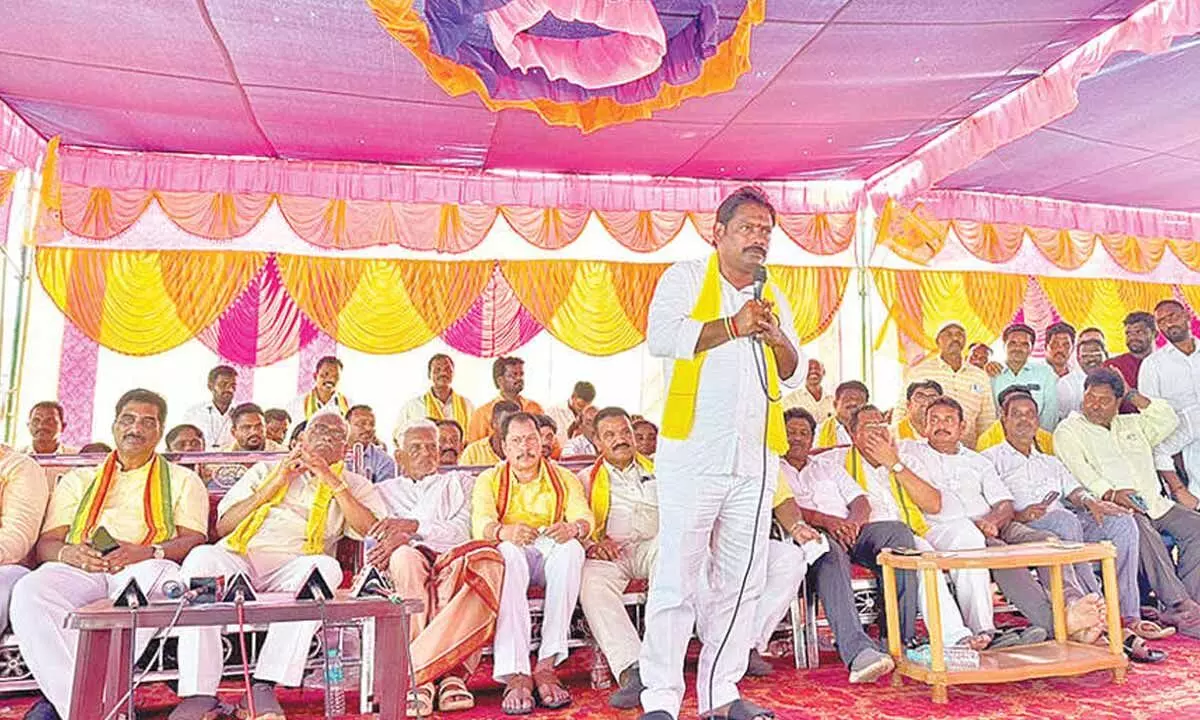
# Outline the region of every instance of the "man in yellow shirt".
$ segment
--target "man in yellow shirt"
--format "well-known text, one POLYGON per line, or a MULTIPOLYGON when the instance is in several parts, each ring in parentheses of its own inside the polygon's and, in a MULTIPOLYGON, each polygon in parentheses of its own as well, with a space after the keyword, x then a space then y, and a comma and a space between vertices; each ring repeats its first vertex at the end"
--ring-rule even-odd
POLYGON ((506 684, 502 707, 507 714, 525 714, 533 710, 535 697, 543 707, 558 708, 571 703, 571 696, 558 680, 554 667, 567 659, 570 619, 580 593, 581 575, 585 554, 581 540, 591 535, 594 519, 582 486, 573 474, 542 456, 540 435, 534 416, 520 412, 509 417, 500 430, 507 460, 477 477, 472 496, 472 537, 497 542, 506 565, 496 629, 493 678, 506 684), (527 593, 531 583, 546 588, 537 666, 530 673, 530 620, 527 593))
MULTIPOLYGON (((18 583, 12 597, 12 623, 24 659, 45 696, 25 716, 45 720, 69 716, 78 632, 65 628, 66 615, 92 602, 118 596, 132 578, 147 596, 158 591, 164 581, 179 579, 179 564, 190 550, 205 540, 208 515, 208 497, 202 482, 192 471, 165 461, 154 451, 163 434, 167 411, 166 402, 154 392, 138 388, 125 393, 117 403, 113 432, 117 448, 100 467, 78 469, 64 475, 55 488, 36 550, 41 566, 18 583), (117 543, 117 548, 104 555, 91 545, 93 536, 102 527, 117 543)), ((139 655, 153 631, 140 631, 134 641, 139 655)))
POLYGON ((533 415, 544 414, 543 408, 537 403, 521 396, 524 386, 524 361, 514 357, 500 357, 493 363, 493 381, 499 392, 499 396, 474 411, 468 424, 466 441, 470 443, 486 437, 490 432, 493 406, 498 402, 507 401, 517 404, 521 411, 533 415))
POLYGON ((29 572, 30 556, 41 528, 50 492, 40 466, 30 458, 6 445, 0 444, 0 633, 7 629, 9 600, 15 583, 29 572))
POLYGON ((471 443, 464 449, 458 459, 458 465, 471 467, 475 466, 490 467, 502 462, 504 458, 504 449, 500 434, 500 430, 507 419, 516 413, 521 412, 520 408, 516 403, 505 401, 495 403, 492 407, 491 433, 486 437, 471 443))
MULTIPOLYGON (((906 383, 932 379, 941 385, 944 395, 955 400, 963 407, 965 422, 962 443, 970 449, 975 449, 977 437, 997 420, 991 389, 991 380, 986 371, 964 361, 963 352, 966 341, 966 334, 962 325, 956 322, 947 322, 941 328, 935 337, 939 350, 938 354, 928 357, 907 371, 906 383)), ((905 402, 898 407, 899 412, 905 412, 905 402)))
MULTIPOLYGON (((316 568, 330 589, 340 585, 342 568, 334 555, 337 542, 346 534, 361 539, 386 512, 374 486, 363 477, 343 468, 349 429, 342 415, 324 411, 311 417, 298 445, 283 461, 269 465, 262 462, 249 469, 223 497, 218 507, 217 533, 224 538, 217 544, 198 547, 184 561, 181 574, 186 578, 224 576, 245 572, 258 592, 296 592, 316 568)), ((317 622, 272 623, 260 653, 251 690, 258 717, 284 717, 275 695, 274 685, 299 686, 317 622)), ((171 720, 199 720, 218 707, 216 692, 222 672, 220 627, 198 627, 179 630, 179 696, 184 699, 171 714, 171 720)))

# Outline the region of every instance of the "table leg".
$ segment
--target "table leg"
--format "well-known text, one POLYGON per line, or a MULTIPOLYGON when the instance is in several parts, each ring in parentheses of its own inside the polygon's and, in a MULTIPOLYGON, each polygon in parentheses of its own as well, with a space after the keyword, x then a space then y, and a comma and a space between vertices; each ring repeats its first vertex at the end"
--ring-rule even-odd
MULTIPOLYGON (((882 566, 884 598, 888 640, 888 651, 898 666, 902 659, 902 647, 900 633, 898 610, 898 597, 896 583, 896 568, 886 564, 882 566)), ((901 676, 897 669, 892 675, 892 684, 895 688, 902 683, 901 676)))
POLYGON ((375 647, 375 678, 384 680, 374 684, 379 704, 379 720, 399 720, 405 717, 405 703, 409 689, 409 661, 408 636, 409 618, 407 614, 393 617, 380 617, 376 619, 377 641, 375 647))
POLYGON ((123 699, 128 691, 129 679, 133 669, 130 664, 130 656, 133 640, 133 634, 131 630, 125 629, 113 629, 108 657, 108 670, 105 684, 103 704, 103 714, 106 718, 112 713, 114 718, 120 716, 120 711, 114 715, 112 712, 123 699))
POLYGON ((1055 564, 1050 566, 1050 596, 1052 607, 1055 641, 1064 644, 1067 640, 1067 630, 1063 572, 1062 564, 1055 564))
POLYGON ((70 711, 69 716, 72 720, 98 720, 104 716, 101 711, 102 703, 97 701, 102 697, 105 689, 105 674, 111 642, 112 631, 107 629, 86 629, 79 632, 70 711))
POLYGON ((944 640, 937 580, 941 570, 935 565, 922 567, 921 571, 929 616, 924 619, 930 636, 931 668, 933 684, 933 702, 939 704, 948 703, 948 695, 945 682, 946 672, 944 649, 944 640))
POLYGON ((1106 605, 1106 615, 1110 652, 1123 661, 1121 665, 1113 670, 1113 681, 1119 684, 1125 681, 1127 662, 1123 649, 1123 633, 1120 613, 1116 573, 1115 558, 1111 556, 1101 559, 1103 587, 1106 605))

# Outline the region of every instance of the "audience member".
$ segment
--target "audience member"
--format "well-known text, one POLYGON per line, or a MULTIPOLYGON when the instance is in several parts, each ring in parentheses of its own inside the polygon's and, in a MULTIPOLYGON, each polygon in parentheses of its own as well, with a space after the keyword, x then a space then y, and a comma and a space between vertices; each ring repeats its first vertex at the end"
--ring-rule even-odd
POLYGON ((421 418, 428 418, 436 422, 444 420, 454 420, 461 427, 467 427, 475 407, 468 399, 454 391, 452 386, 455 372, 454 360, 448 355, 439 353, 430 358, 427 368, 428 377, 431 383, 429 390, 412 398, 404 404, 396 423, 396 429, 398 430, 421 418))
POLYGON ((969 347, 968 363, 971 365, 981 369, 986 369, 991 362, 992 349, 988 345, 978 342, 974 342, 969 347))
POLYGON ((192 425, 200 429, 208 444, 207 448, 214 449, 226 446, 233 441, 230 412, 237 385, 237 372, 229 365, 220 365, 210 369, 207 380, 207 387, 211 395, 210 400, 187 409, 183 415, 182 423, 192 425))
POLYGON ((1070 362, 1074 348, 1076 333, 1074 327, 1067 323, 1059 321, 1049 326, 1045 332, 1046 347, 1045 354, 1047 364, 1054 371, 1056 378, 1061 378, 1071 372, 1070 362))
POLYGON ((864 383, 856 380, 851 380, 838 385, 834 394, 834 402, 835 414, 822 422, 818 427, 818 435, 814 446, 820 449, 849 446, 853 442, 849 426, 850 419, 857 410, 869 402, 869 393, 864 383))
POLYGON ((556 428, 557 441, 559 446, 565 446, 571 437, 570 429, 578 423, 585 408, 592 406, 597 392, 592 382, 580 381, 574 385, 572 393, 565 406, 550 407, 545 414, 554 421, 556 428))
MULTIPOLYGON (((459 464, 459 457, 463 449, 464 432, 463 426, 455 420, 440 420, 436 422, 438 430, 439 464, 443 466, 453 466, 459 464)), ((401 445, 398 437, 396 441, 397 449, 401 445)))
POLYGON ((48 455, 53 454, 76 454, 79 450, 62 444, 61 433, 67 427, 61 404, 56 401, 42 401, 35 404, 31 409, 28 420, 28 427, 31 437, 31 445, 18 451, 24 454, 48 455))
POLYGON ((1166 401, 1177 414, 1178 424, 1174 432, 1155 449, 1156 468, 1166 482, 1166 475, 1176 475, 1177 467, 1182 469, 1183 481, 1193 495, 1200 495, 1200 353, 1191 330, 1191 319, 1186 309, 1174 299, 1160 301, 1154 309, 1158 329, 1167 340, 1165 345, 1145 358, 1139 369, 1139 382, 1127 385, 1148 395, 1166 401))
POLYGON ((594 441, 595 428, 594 421, 598 411, 594 406, 586 406, 576 421, 579 433, 572 436, 562 448, 561 455, 565 457, 593 457, 597 455, 597 451, 594 441))
POLYGON ((557 432, 557 425, 553 418, 547 415, 536 415, 535 419, 541 439, 543 457, 553 459, 558 459, 561 455, 561 448, 558 441, 557 432))
POLYGON ((1133 389, 1139 389, 1139 376, 1141 364, 1155 351, 1155 341, 1159 330, 1155 314, 1143 311, 1136 311, 1127 315, 1124 320, 1124 327, 1127 352, 1109 359, 1103 364, 1118 371, 1121 375, 1127 387, 1133 389))
POLYGON ((797 407, 805 409, 820 423, 835 415, 834 398, 823 390, 822 383, 825 376, 825 366, 818 360, 814 358, 808 360, 807 369, 804 386, 784 398, 783 403, 785 412, 789 408, 797 407))
POLYGON ((1107 357, 1102 342, 1092 337, 1080 339, 1076 346, 1077 368, 1058 380, 1057 391, 1059 402, 1060 422, 1073 412, 1078 412, 1081 408, 1084 391, 1084 381, 1090 372, 1102 366, 1107 357))
POLYGON ((397 464, 376 435, 375 415, 371 407, 359 404, 351 407, 346 415, 350 430, 349 444, 351 448, 362 447, 362 463, 356 470, 374 484, 396 476, 397 464))
POLYGON ((506 401, 517 404, 521 412, 535 415, 544 413, 540 405, 533 401, 522 397, 521 393, 524 388, 524 360, 513 357, 499 357, 493 364, 493 381, 499 392, 498 397, 480 407, 472 414, 467 431, 466 441, 470 443, 485 438, 491 431, 492 407, 498 402, 506 401))
POLYGON ((312 389, 294 399, 288 407, 288 413, 290 417, 302 420, 310 420, 317 412, 328 411, 344 417, 351 406, 351 402, 338 390, 343 362, 334 356, 324 356, 317 361, 314 373, 314 384, 312 389))
POLYGON ((635 419, 633 423, 634 434, 637 452, 649 458, 653 459, 657 451, 658 437, 659 430, 657 425, 650 421, 643 418, 635 419))
POLYGON ((275 443, 281 448, 286 448, 287 440, 287 431, 291 424, 291 418, 286 410, 279 408, 270 408, 265 411, 264 415, 266 426, 265 433, 267 439, 275 443))
POLYGON ((520 412, 520 406, 515 403, 504 401, 489 405, 492 416, 491 433, 486 437, 471 443, 464 449, 459 458, 459 465, 474 467, 489 467, 499 464, 504 460, 505 445, 502 439, 501 429, 508 418, 520 412))
POLYGON ((906 409, 905 416, 898 422, 896 433, 899 440, 918 440, 925 437, 926 411, 932 401, 942 396, 943 392, 941 385, 933 380, 927 380, 910 383, 906 391, 906 409))
POLYGON ((1057 374, 1047 365, 1029 360, 1037 334, 1031 327, 1022 323, 1007 326, 1002 335, 1006 351, 1005 363, 1000 372, 990 380, 993 394, 998 397, 999 393, 1010 386, 1021 385, 1032 395, 1040 410, 1040 425, 1051 432, 1058 422, 1057 393, 1057 374))
POLYGON ((963 444, 972 449, 979 435, 995 422, 996 417, 988 374, 981 369, 963 360, 963 351, 966 340, 966 332, 959 322, 944 323, 935 337, 940 353, 929 357, 909 369, 906 379, 908 383, 924 380, 935 380, 943 389, 943 394, 957 401, 963 408, 966 420, 963 436, 963 444))

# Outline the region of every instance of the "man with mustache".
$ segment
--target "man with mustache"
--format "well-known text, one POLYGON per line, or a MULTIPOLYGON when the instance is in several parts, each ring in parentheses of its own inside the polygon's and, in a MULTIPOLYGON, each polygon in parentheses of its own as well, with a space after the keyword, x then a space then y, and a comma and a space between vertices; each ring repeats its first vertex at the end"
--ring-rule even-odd
POLYGON ((1057 394, 1057 376, 1050 367, 1039 362, 1030 362, 1030 355, 1036 340, 1036 332, 1029 326, 1022 323, 1014 323, 1006 328, 1002 335, 1006 351, 1005 363, 1001 370, 991 381, 993 394, 997 396, 1006 388, 1015 385, 1023 386, 1033 397, 1040 409, 1040 425, 1051 432, 1058 422, 1057 394))
POLYGON ((237 373, 231 366, 220 365, 210 369, 207 380, 207 387, 211 394, 210 400, 187 409, 184 413, 182 423, 193 425, 200 429, 208 444, 208 449, 217 449, 225 446, 233 441, 230 412, 237 386, 237 373))
POLYGON ((1118 372, 1102 367, 1087 375, 1082 413, 1072 413, 1055 431, 1056 454, 1075 477, 1091 494, 1130 510, 1139 530, 1139 561, 1141 570, 1162 606, 1159 621, 1177 627, 1181 634, 1200 639, 1200 514, 1195 509, 1196 499, 1173 473, 1165 476, 1156 470, 1156 447, 1174 433, 1179 421, 1167 401, 1147 398, 1137 390, 1127 390, 1118 372), (1163 531, 1174 537, 1179 547, 1178 565, 1162 540, 1163 531), (1119 404, 1124 397, 1139 411, 1132 414, 1118 414, 1119 404))
MULTIPOLYGON (((166 403, 160 396, 143 388, 125 392, 116 405, 112 429, 117 448, 100 467, 75 469, 63 476, 53 493, 35 553, 43 564, 19 582, 13 592, 11 618, 22 656, 45 696, 25 716, 41 720, 69 717, 78 631, 65 628, 66 616, 87 604, 117 595, 134 579, 147 596, 158 593, 164 581, 180 579, 179 562, 205 539, 208 516, 208 496, 203 484, 192 471, 167 462, 154 452, 163 432, 167 412, 166 403), (101 527, 118 542, 118 548, 105 555, 91 545, 92 535, 101 527)), ((139 656, 153 631, 141 631, 134 640, 139 656)))
POLYGON ((713 233, 715 252, 706 258, 673 264, 660 278, 648 314, 647 344, 651 354, 664 360, 668 388, 656 461, 660 512, 659 555, 651 581, 645 616, 646 630, 638 665, 646 688, 641 697, 646 720, 670 720, 678 716, 684 690, 683 664, 693 626, 698 623, 702 644, 697 675, 698 706, 701 714, 765 717, 769 712, 740 698, 737 683, 745 672, 755 633, 754 623, 766 578, 770 501, 778 482, 779 457, 788 450, 779 397, 802 382, 797 373, 801 358, 790 307, 782 290, 767 276, 759 297, 754 278, 766 260, 776 213, 764 193, 750 186, 733 192, 718 206, 713 233), (718 578, 716 596, 701 597, 706 562, 718 578), (697 614, 699 600, 705 600, 705 613, 697 614))
MULTIPOLYGON (((230 415, 233 425, 234 441, 219 450, 226 452, 283 452, 284 447, 266 439, 264 423, 264 416, 260 407, 252 403, 244 403, 232 409, 230 415)), ((212 485, 224 489, 231 488, 247 470, 247 466, 238 464, 207 465, 212 485)))
POLYGON ((287 411, 281 408, 270 408, 265 411, 264 416, 266 426, 265 431, 266 438, 271 441, 286 449, 287 433, 291 423, 291 419, 287 411))
MULTIPOLYGON (((217 532, 222 538, 218 544, 196 547, 183 563, 182 576, 189 578, 247 574, 258 592, 296 592, 316 569, 330 589, 339 586, 343 571, 334 553, 338 541, 345 535, 361 540, 387 512, 372 483, 343 467, 349 429, 342 415, 323 411, 309 420, 297 446, 281 462, 256 464, 223 496, 218 507, 217 532)), ((275 694, 275 685, 298 686, 302 679, 311 641, 320 622, 271 623, 260 653, 250 690, 259 718, 283 718, 283 713, 275 694)), ((171 714, 171 720, 200 720, 218 708, 216 694, 222 673, 221 628, 197 627, 178 630, 179 697, 184 698, 171 714)))
POLYGON ((940 384, 931 380, 910 383, 906 391, 907 404, 905 417, 897 424, 896 435, 899 440, 917 440, 925 437, 926 412, 930 403, 943 394, 940 384))
POLYGON ((491 467, 503 461, 505 449, 501 433, 501 429, 508 418, 520 411, 520 407, 515 403, 503 401, 491 405, 492 421, 492 431, 488 436, 470 444, 465 448, 459 458, 459 465, 473 467, 491 467))
POLYGON ((504 560, 505 572, 495 636, 493 678, 505 684, 502 708, 506 714, 525 714, 533 711, 535 700, 544 708, 561 708, 573 700, 558 678, 554 668, 567 658, 571 616, 579 596, 585 553, 581 541, 590 535, 594 522, 583 488, 573 473, 542 457, 540 435, 533 415, 520 412, 507 417, 500 430, 506 460, 481 474, 475 482, 472 498, 472 538, 497 543, 504 560), (530 671, 530 619, 527 595, 531 583, 545 588, 541 643, 536 666, 530 671))
POLYGON ((343 362, 334 356, 324 356, 318 360, 314 372, 314 386, 310 391, 295 398, 288 407, 288 412, 291 417, 307 421, 320 412, 332 412, 345 417, 352 404, 338 389, 343 362))
POLYGON ((1069 363, 1074 347, 1076 333, 1074 328, 1069 323, 1059 321, 1049 326, 1046 330, 1046 362, 1059 378, 1066 376, 1071 370, 1069 363))
POLYGON ((869 392, 864 383, 854 380, 840 383, 834 393, 835 414, 822 422, 818 427, 815 447, 820 448, 844 447, 852 444, 852 436, 849 427, 850 419, 857 410, 869 402, 869 392))
POLYGON ((349 444, 352 449, 356 446, 362 446, 362 466, 358 468, 360 473, 373 483, 378 483, 396 476, 396 463, 376 434, 375 414, 370 406, 360 404, 352 406, 346 415, 350 428, 349 444))
POLYGON ((493 381, 499 392, 499 396, 474 411, 469 422, 466 441, 470 443, 484 438, 490 434, 493 405, 499 402, 510 402, 516 404, 522 412, 533 415, 544 414, 542 407, 537 403, 521 396, 524 386, 524 361, 514 357, 500 357, 493 363, 493 381))
POLYGON ((557 433, 558 427, 554 419, 547 415, 536 415, 535 418, 541 438, 543 458, 558 459, 561 457, 561 447, 559 444, 557 433))
POLYGON ((388 573, 396 593, 403 597, 423 599, 427 610, 413 617, 410 632, 412 658, 417 684, 410 709, 425 717, 433 711, 435 696, 437 709, 443 712, 469 709, 476 704, 465 683, 480 662, 482 648, 490 641, 498 612, 490 601, 500 594, 504 565, 499 551, 485 543, 470 543, 471 493, 473 476, 457 471, 439 472, 438 427, 429 419, 419 419, 396 431, 400 474, 375 486, 389 512, 369 533, 379 542, 366 556, 367 562, 388 573))
POLYGON ((1175 468, 1181 468, 1184 476, 1183 483, 1193 495, 1200 495, 1200 353, 1191 330, 1191 316, 1179 301, 1171 299, 1162 301, 1155 306, 1155 316, 1159 332, 1168 340, 1167 344, 1147 357, 1139 366, 1139 382, 1133 385, 1149 396, 1165 400, 1175 412, 1179 420, 1176 431, 1155 449, 1155 463, 1160 476, 1169 486, 1181 482, 1175 468))
POLYGON ((66 426, 62 405, 55 401, 40 401, 31 408, 27 425, 31 438, 31 445, 18 451, 25 454, 76 454, 78 449, 61 444, 61 434, 66 426))
POLYGON ((553 407, 546 411, 546 415, 554 420, 557 430, 558 445, 565 445, 570 439, 569 429, 579 422, 584 409, 592 406, 596 396, 596 391, 592 382, 580 381, 575 384, 570 397, 564 406, 553 407))
POLYGON ((1155 349, 1155 341, 1158 331, 1157 323, 1155 315, 1142 311, 1136 311, 1127 315, 1123 321, 1125 333, 1127 352, 1111 358, 1105 362, 1105 366, 1110 367, 1118 371, 1129 388, 1138 389, 1140 367, 1155 349))
MULTIPOLYGON (((940 550, 978 549, 1054 539, 1051 533, 1035 530, 1013 520, 1013 498, 989 459, 960 445, 964 422, 961 407, 952 399, 943 397, 933 402, 928 409, 928 441, 909 443, 910 463, 914 470, 941 492, 942 506, 939 512, 929 516, 930 527, 924 538, 940 550)), ((1049 597, 1044 586, 1049 584, 1049 569, 1037 568, 1043 583, 1035 582, 1026 568, 993 570, 992 574, 1004 594, 1029 620, 1031 627, 1023 632, 1022 641, 1032 641, 1031 633, 1043 640, 1053 629, 1053 619, 1049 597)), ((1063 571, 1067 609, 1067 630, 1073 637, 1084 641, 1093 640, 1103 628, 1104 604, 1098 595, 1086 592, 1069 565, 1063 571)), ((970 599, 959 598, 968 622, 973 629, 986 630, 991 628, 976 625, 981 619, 990 620, 992 611, 990 591, 986 602, 973 594, 970 599)))
POLYGON ((994 365, 990 361, 992 351, 990 347, 984 343, 974 342, 969 347, 968 363, 986 371, 989 365, 994 365))
POLYGON ((834 398, 828 393, 824 392, 822 384, 825 373, 824 365, 818 360, 813 358, 808 361, 804 387, 790 394, 783 402, 786 410, 795 407, 804 408, 820 423, 835 415, 834 398))
POLYGON ((470 400, 454 391, 452 385, 455 373, 454 360, 448 355, 439 353, 430 358, 427 368, 428 376, 431 386, 425 393, 415 396, 405 403, 397 419, 396 428, 400 429, 419 419, 428 418, 436 422, 444 420, 453 420, 463 427, 467 426, 475 409, 470 400))
MULTIPOLYGON (((1084 381, 1089 373, 1103 365, 1107 357, 1102 341, 1091 337, 1085 339, 1081 338, 1076 346, 1076 357, 1078 367, 1059 379, 1057 387, 1059 406, 1060 422, 1073 412, 1078 412, 1081 408, 1084 392, 1084 381)), ((1049 452, 1043 447, 1042 452, 1049 452)))
MULTIPOLYGON (((969 448, 974 448, 978 437, 996 421, 996 415, 991 390, 991 380, 985 371, 963 360, 963 352, 966 342, 966 331, 960 323, 951 321, 943 324, 935 337, 939 352, 927 358, 908 370, 906 379, 907 383, 934 379, 943 389, 944 395, 957 401, 963 408, 965 419, 962 442, 969 448)), ((902 403, 897 409, 902 419, 905 409, 902 403)))
MULTIPOLYGON (((458 464, 460 455, 463 449, 463 443, 464 433, 463 426, 454 420, 441 420, 436 422, 438 430, 439 463, 443 466, 453 466, 458 464)), ((398 437, 395 442, 398 450, 401 445, 398 437)))

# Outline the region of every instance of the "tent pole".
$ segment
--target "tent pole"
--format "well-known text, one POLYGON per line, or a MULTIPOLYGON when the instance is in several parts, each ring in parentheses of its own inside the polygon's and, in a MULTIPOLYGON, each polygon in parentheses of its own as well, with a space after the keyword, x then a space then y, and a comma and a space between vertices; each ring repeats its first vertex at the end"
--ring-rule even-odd
POLYGON ((13 326, 13 342, 10 360, 10 386, 6 395, 4 441, 9 444, 13 444, 17 422, 16 416, 24 367, 25 347, 28 331, 31 279, 32 275, 29 269, 29 249, 22 245, 20 257, 20 285, 17 293, 15 318, 13 326))

